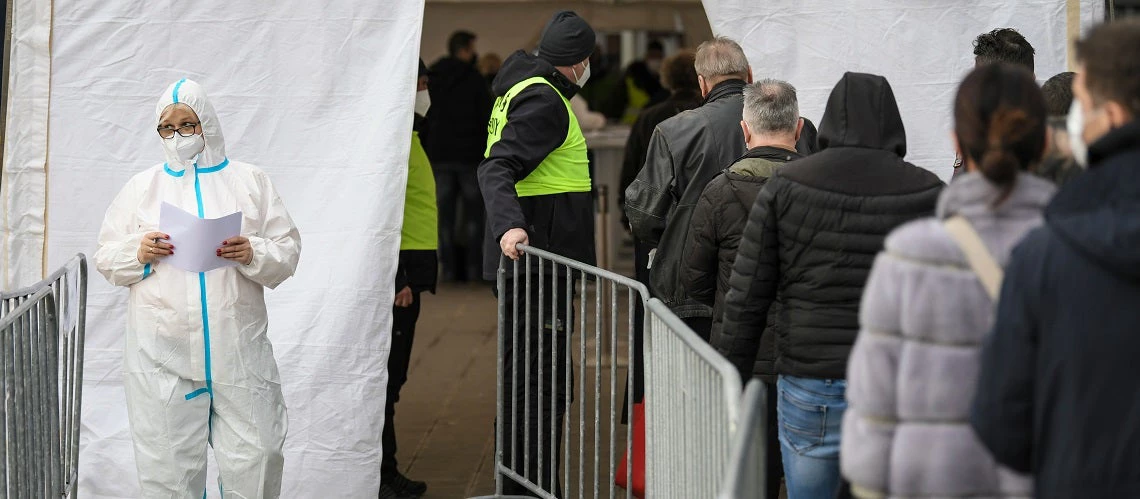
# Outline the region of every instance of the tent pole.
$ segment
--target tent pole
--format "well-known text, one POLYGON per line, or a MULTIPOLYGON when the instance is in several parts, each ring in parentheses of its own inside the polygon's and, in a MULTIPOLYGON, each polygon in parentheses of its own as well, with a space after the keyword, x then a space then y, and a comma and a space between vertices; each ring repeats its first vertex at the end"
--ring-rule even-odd
MULTIPOLYGON (((4 23, 3 41, 0 45, 0 52, 2 52, 2 70, 0 70, 0 105, 0 174, 4 169, 3 147, 6 135, 6 123, 8 104, 9 71, 10 65, 11 39, 13 16, 12 17, 14 0, 5 0, 4 5, 4 23)), ((0 183, 4 176, 0 175, 0 183)))

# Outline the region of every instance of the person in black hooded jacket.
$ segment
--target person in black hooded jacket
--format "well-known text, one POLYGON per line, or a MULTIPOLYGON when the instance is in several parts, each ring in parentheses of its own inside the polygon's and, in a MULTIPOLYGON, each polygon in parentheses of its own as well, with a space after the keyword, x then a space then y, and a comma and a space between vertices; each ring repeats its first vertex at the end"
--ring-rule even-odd
MULTIPOLYGON (((593 199, 585 139, 568 103, 589 77, 589 58, 595 47, 595 34, 588 24, 573 12, 557 12, 543 31, 537 57, 518 50, 505 61, 492 86, 497 98, 488 127, 488 148, 478 175, 488 215, 484 260, 484 278, 494 279, 502 257, 518 260, 517 244, 526 244, 592 265, 595 260, 593 199)), ((550 484, 551 470, 559 470, 559 447, 541 444, 552 436, 561 443, 566 399, 566 324, 571 322, 564 307, 551 304, 549 297, 540 311, 539 289, 552 298, 554 289, 566 290, 568 275, 561 271, 545 279, 543 286, 531 286, 527 324, 536 325, 523 332, 531 341, 519 338, 517 347, 506 341, 502 359, 504 414, 518 414, 519 428, 510 417, 504 418, 503 462, 516 464, 513 471, 560 497, 558 480, 550 484), (547 402, 539 411, 539 397, 525 397, 526 389, 511 390, 525 380, 532 393, 544 392, 547 402), (530 358, 528 373, 514 371, 515 357, 530 358), (531 437, 526 460, 522 454, 528 427, 531 437), (524 410, 515 408, 528 402, 530 420, 523 421, 524 410), (557 403, 554 411, 549 410, 550 396, 557 403)), ((514 278, 508 278, 503 289, 496 290, 507 300, 506 309, 513 310, 514 278)), ((504 476, 504 494, 529 494, 526 488, 504 476)), ((515 331, 510 313, 501 325, 504 331, 515 331)))
POLYGON ((493 100, 485 79, 476 66, 475 34, 459 30, 448 39, 449 55, 431 65, 431 82, 429 90, 432 106, 424 121, 422 134, 424 147, 432 163, 436 180, 439 211, 439 251, 444 281, 479 280, 481 272, 484 211, 475 172, 484 156, 487 138, 487 124, 493 100))
POLYGON ((885 77, 847 72, 831 93, 819 131, 819 153, 785 165, 772 175, 754 203, 739 247, 725 299, 724 325, 712 344, 737 367, 744 379, 750 378, 764 334, 778 334, 776 363, 780 438, 789 497, 833 497, 839 482, 838 458, 847 358, 859 329, 858 313, 862 291, 874 259, 889 232, 903 223, 933 214, 943 184, 934 174, 905 162, 905 130, 890 86, 885 77), (773 328, 766 333, 769 309, 776 302, 781 308, 773 328))
POLYGON ((1070 113, 1071 127, 1079 136, 1074 152, 1079 162, 1090 169, 1066 184, 1045 210, 1045 224, 1031 232, 1012 253, 1006 269, 992 333, 983 347, 971 422, 978 437, 999 463, 1034 476, 1037 498, 1140 498, 1140 397, 1140 382, 1136 365, 1140 352, 1140 213, 1140 21, 1130 20, 1097 26, 1076 46, 1080 68, 1073 84, 1075 103, 1070 113))

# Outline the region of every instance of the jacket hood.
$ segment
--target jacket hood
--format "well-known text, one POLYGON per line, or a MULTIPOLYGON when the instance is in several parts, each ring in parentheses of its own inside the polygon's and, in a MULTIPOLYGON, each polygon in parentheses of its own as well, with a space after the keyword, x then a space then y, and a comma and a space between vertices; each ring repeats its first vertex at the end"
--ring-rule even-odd
MULTIPOLYGON (((156 124, 160 121, 163 111, 171 105, 180 103, 188 105, 198 117, 202 128, 205 145, 203 150, 198 156, 194 166, 201 168, 211 168, 222 167, 228 162, 225 149, 225 142, 217 115, 202 87, 195 81, 184 78, 170 85, 159 98, 156 107, 156 124)), ((178 163, 177 158, 166 157, 167 165, 173 165, 178 163)))
POLYGON ((759 176, 768 178, 774 172, 775 168, 783 164, 803 157, 799 152, 771 146, 760 146, 749 150, 729 168, 730 172, 749 177, 759 176))
POLYGON ((835 147, 855 147, 884 150, 904 157, 906 153, 906 141, 904 125, 890 84, 884 77, 877 75, 847 72, 840 80, 831 93, 819 129, 818 141, 820 150, 835 147))
POLYGON ((1090 157, 1102 158, 1100 162, 1094 162, 1090 170, 1070 181, 1046 209, 1046 222, 1064 242, 1113 271, 1140 281, 1140 213, 1140 120, 1110 133, 1090 146, 1090 157))
POLYGON ((762 146, 750 150, 726 171, 726 176, 731 190, 738 202, 745 207, 746 211, 751 209, 753 201, 759 189, 780 167, 786 163, 802 157, 799 153, 776 147, 762 146))
POLYGON ((430 83, 433 89, 444 90, 452 89, 473 73, 477 73, 478 71, 474 64, 465 62, 459 59, 452 57, 443 57, 431 66, 430 83))
POLYGON ((1056 191, 1055 186, 1049 181, 1030 173, 1020 173, 1012 189, 1002 202, 997 205, 993 204, 1002 197, 1002 190, 990 182, 980 173, 973 172, 961 176, 945 188, 939 198, 936 210, 937 218, 944 219, 957 215, 970 217, 993 213, 1001 215, 1008 215, 1021 212, 1040 213, 1048 204, 1056 191))
POLYGON ((549 82, 567 99, 572 98, 580 89, 577 85, 571 82, 556 69, 551 63, 520 50, 511 55, 506 59, 492 84, 492 89, 496 97, 502 96, 516 84, 532 77, 543 77, 549 82))

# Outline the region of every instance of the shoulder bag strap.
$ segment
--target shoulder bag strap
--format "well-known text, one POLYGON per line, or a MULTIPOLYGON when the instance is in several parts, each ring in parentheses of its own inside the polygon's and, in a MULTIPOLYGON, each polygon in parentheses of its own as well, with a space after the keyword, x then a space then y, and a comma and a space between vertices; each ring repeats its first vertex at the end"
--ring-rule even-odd
POLYGON ((964 216, 955 216, 947 219, 944 223, 946 230, 966 257, 968 263, 990 297, 996 302, 999 296, 1003 275, 1003 270, 993 257, 985 246, 980 236, 964 216))

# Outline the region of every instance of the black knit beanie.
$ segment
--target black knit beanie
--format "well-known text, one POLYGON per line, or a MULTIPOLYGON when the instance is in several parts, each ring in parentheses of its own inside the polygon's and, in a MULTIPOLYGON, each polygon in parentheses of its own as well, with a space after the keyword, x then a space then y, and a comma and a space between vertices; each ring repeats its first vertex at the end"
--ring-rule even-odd
POLYGON ((570 66, 583 62, 594 52, 596 40, 594 31, 587 22, 572 11, 561 11, 554 15, 544 29, 539 44, 538 56, 556 66, 570 66))

